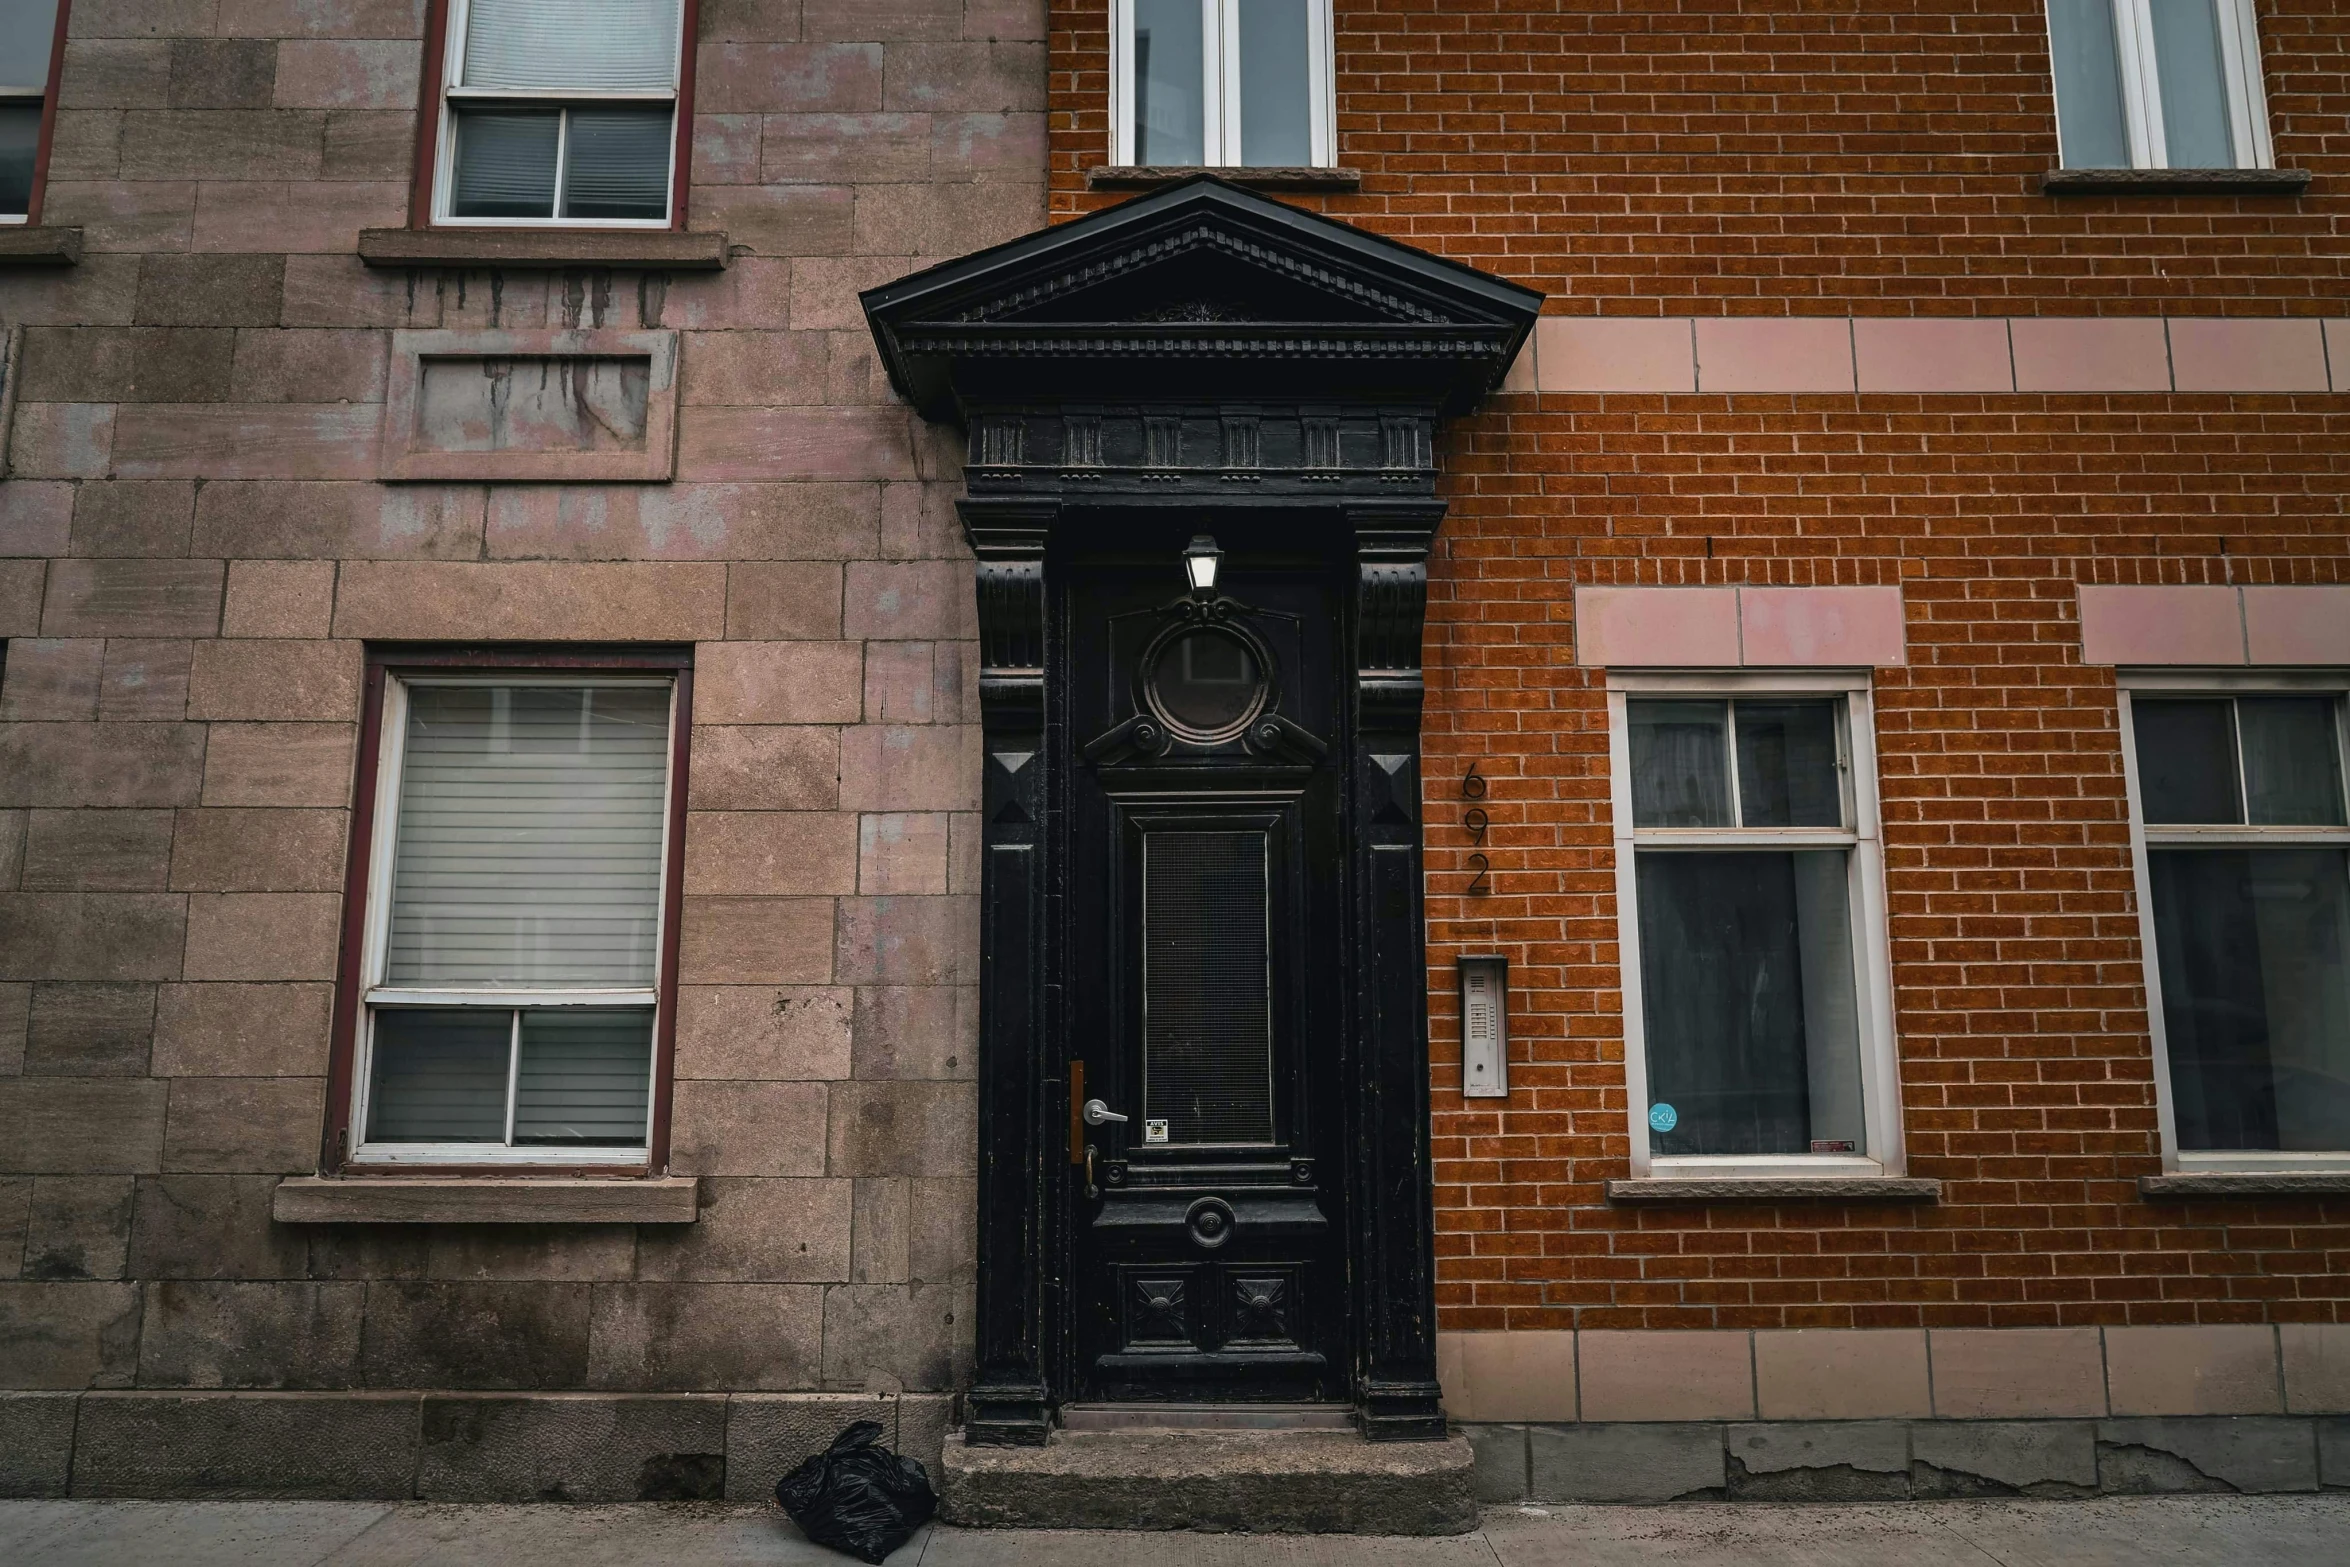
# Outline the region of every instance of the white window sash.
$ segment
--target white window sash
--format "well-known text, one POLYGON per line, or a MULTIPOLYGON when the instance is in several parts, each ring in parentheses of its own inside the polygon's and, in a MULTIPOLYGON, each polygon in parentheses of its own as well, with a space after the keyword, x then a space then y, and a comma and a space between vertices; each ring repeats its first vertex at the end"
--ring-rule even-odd
MULTIPOLYGON (((514 1147, 512 1140, 519 1055, 518 1034, 510 1040, 505 1143, 367 1143, 375 1009, 399 1004, 526 1010, 573 1006, 640 1006, 650 1009, 655 1052, 665 1018, 658 987, 419 987, 385 985, 410 679, 387 674, 383 699, 361 953, 362 994, 353 1057, 349 1160, 354 1164, 393 1165, 506 1164, 556 1166, 643 1166, 649 1161, 655 1096, 648 1091, 645 1139, 640 1147, 514 1147)), ((677 726, 681 720, 675 679, 589 671, 573 677, 453 669, 415 678, 416 684, 566 687, 640 685, 667 687, 670 693, 664 772, 653 948, 657 965, 666 949, 677 726)))
MULTIPOLYGON (((2266 169, 2275 167, 2256 23, 2251 0, 2216 0, 2217 29, 2235 160, 2240 169, 2266 169)), ((2160 103, 2160 80, 2149 0, 2111 0, 2127 136, 2133 168, 2170 168, 2160 103)))
MULTIPOLYGON (((1241 168, 1243 145, 1239 9, 1240 0, 1200 0, 1202 22, 1203 165, 1218 168, 1241 168)), ((1312 166, 1329 167, 1335 165, 1334 32, 1330 0, 1307 0, 1309 141, 1312 166)), ((1112 137, 1111 162, 1116 167, 1136 167, 1134 11, 1133 0, 1113 0, 1111 36, 1112 67, 1110 73, 1112 137)))
MULTIPOLYGON (((2350 1150, 2327 1152, 2245 1150, 2184 1151, 2180 1148, 2151 888, 2150 850, 2168 847, 2275 846, 2297 844, 2350 846, 2350 828, 2263 828, 2246 825, 2148 827, 2145 821, 2134 728, 2135 694, 2230 696, 2269 693, 2335 696, 2335 739, 2342 752, 2342 777, 2350 788, 2350 714, 2344 702, 2345 681, 2340 673, 2122 671, 2117 678, 2120 735, 2145 1002, 2157 1102, 2157 1118, 2163 1169, 2170 1173, 2314 1171, 2350 1170, 2350 1150)), ((2239 746, 2239 791, 2243 789, 2239 746)))
MULTIPOLYGON (((469 0, 447 0, 441 101, 436 107, 434 174, 432 197, 433 224, 450 227, 661 230, 671 229, 677 215, 677 156, 680 137, 690 132, 675 112, 694 40, 682 36, 686 5, 679 4, 680 36, 668 92, 528 89, 510 90, 476 89, 463 86, 465 38, 470 9, 469 0), (665 215, 658 219, 534 217, 461 217, 452 215, 456 146, 455 107, 466 103, 529 102, 551 106, 643 103, 673 105, 664 191, 665 215)), ((569 150, 568 125, 559 139, 553 204, 559 207, 569 150)))
MULTIPOLYGON (((1610 782, 1630 1168, 1633 1177, 1832 1177, 1899 1175, 1907 1170, 1899 1097, 1869 675, 1864 672, 1610 674, 1608 680, 1610 782), (1759 848, 1847 848, 1856 1010, 1859 1027, 1865 1148, 1860 1155, 1654 1156, 1647 1119, 1649 1098, 1635 856, 1638 849, 1759 848), (1758 699, 1793 695, 1840 696, 1838 723, 1845 765, 1846 829, 1651 829, 1633 825, 1628 700, 1656 696, 1758 699)), ((1735 767, 1735 734, 1727 747, 1735 767)))

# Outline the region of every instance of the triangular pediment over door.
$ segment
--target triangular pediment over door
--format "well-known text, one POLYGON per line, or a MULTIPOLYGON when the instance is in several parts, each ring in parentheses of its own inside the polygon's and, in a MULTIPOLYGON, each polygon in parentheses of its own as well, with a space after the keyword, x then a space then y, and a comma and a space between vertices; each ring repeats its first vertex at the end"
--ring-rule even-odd
POLYGON ((1532 326, 1542 296, 1531 290, 1403 244, 1205 176, 867 291, 862 298, 894 386, 930 418, 964 418, 974 404, 1010 401, 1230 397, 1238 383, 1263 400, 1382 400, 1457 415, 1498 384, 1532 326))

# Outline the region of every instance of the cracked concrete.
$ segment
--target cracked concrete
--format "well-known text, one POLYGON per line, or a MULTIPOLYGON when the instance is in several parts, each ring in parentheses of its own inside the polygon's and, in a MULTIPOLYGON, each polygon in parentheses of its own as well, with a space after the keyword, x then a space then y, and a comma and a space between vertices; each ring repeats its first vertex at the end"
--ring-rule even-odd
MULTIPOLYGON (((2196 1496, 2068 1501, 1962 1501, 1884 1505, 1525 1506, 1487 1509, 1474 1533, 1438 1538, 930 1529, 890 1558, 895 1567, 1100 1567, 1103 1562, 1143 1562, 1155 1567, 1806 1567, 2043 1567, 2153 1562, 2170 1567, 2334 1567, 2350 1534, 2350 1495, 2196 1496)), ((807 1543, 773 1508, 709 1504, 529 1506, 299 1502, 126 1502, 0 1501, 0 1559, 26 1567, 108 1567, 124 1561, 171 1561, 178 1567, 427 1567, 495 1561, 502 1567, 610 1567, 652 1561, 771 1567, 833 1567, 850 1559, 807 1543)))

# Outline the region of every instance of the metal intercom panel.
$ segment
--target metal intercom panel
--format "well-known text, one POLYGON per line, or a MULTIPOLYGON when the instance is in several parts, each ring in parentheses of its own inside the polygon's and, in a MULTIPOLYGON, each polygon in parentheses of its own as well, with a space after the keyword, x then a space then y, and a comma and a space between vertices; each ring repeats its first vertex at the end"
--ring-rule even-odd
POLYGON ((1457 959, 1462 1019, 1462 1092, 1468 1098, 1507 1098, 1507 958, 1500 956, 1463 956, 1457 959))

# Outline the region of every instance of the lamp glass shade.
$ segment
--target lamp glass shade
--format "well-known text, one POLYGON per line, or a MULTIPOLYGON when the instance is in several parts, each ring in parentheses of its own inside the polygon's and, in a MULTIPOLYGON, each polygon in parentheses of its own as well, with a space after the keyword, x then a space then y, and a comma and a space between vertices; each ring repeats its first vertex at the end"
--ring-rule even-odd
POLYGON ((1183 560, 1189 584, 1194 593, 1203 595, 1214 592, 1222 552, 1211 535, 1197 535, 1184 550, 1183 560))

